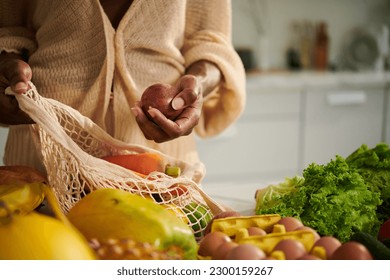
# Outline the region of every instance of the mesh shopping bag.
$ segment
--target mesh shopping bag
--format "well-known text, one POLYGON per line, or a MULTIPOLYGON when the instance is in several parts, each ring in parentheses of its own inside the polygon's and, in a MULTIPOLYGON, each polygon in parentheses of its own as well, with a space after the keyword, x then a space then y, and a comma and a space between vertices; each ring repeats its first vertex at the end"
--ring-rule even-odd
POLYGON ((58 101, 40 96, 35 86, 30 82, 31 89, 23 94, 13 94, 8 87, 6 93, 15 95, 21 109, 31 117, 35 122, 31 127, 35 145, 42 156, 42 161, 46 169, 48 182, 53 189, 62 211, 66 213, 84 196, 88 193, 101 188, 117 188, 152 199, 157 203, 171 209, 178 216, 188 221, 196 236, 201 236, 202 232, 205 227, 205 218, 219 213, 226 210, 206 194, 199 184, 204 175, 205 170, 203 164, 190 164, 157 151, 140 145, 125 143, 113 138, 91 120, 81 114, 76 110, 58 101), (115 155, 138 154, 141 153, 151 153, 158 154, 165 164, 179 167, 181 171, 180 175, 176 177, 169 176, 164 172, 154 171, 146 176, 142 176, 130 170, 102 159, 103 157, 115 155))

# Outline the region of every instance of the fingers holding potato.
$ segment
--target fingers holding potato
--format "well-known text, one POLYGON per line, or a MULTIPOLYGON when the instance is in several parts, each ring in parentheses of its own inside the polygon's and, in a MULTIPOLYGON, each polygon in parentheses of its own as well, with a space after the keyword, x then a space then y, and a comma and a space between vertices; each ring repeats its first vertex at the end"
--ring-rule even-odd
POLYGON ((192 79, 190 75, 186 75, 180 80, 176 86, 161 83, 152 85, 145 90, 140 101, 131 109, 136 116, 136 120, 145 137, 158 143, 168 141, 182 136, 189 135, 198 123, 200 117, 203 100, 202 95, 197 93, 199 90, 196 84, 196 80, 192 79))

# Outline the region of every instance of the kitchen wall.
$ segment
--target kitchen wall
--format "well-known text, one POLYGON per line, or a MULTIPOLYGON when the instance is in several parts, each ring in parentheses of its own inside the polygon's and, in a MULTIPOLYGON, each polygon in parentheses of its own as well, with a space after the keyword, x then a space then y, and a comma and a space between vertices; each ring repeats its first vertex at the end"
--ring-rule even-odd
POLYGON ((252 198, 249 194, 264 181, 279 181, 285 177, 300 174, 310 162, 326 163, 337 154, 347 156, 364 142, 371 147, 377 143, 389 140, 389 108, 382 105, 388 103, 389 96, 390 72, 362 71, 313 71, 291 72, 286 71, 286 51, 291 41, 291 23, 307 21, 314 23, 322 21, 327 23, 330 40, 329 51, 329 62, 334 65, 334 69, 340 69, 340 56, 342 48, 351 31, 358 27, 363 28, 375 36, 382 30, 383 25, 390 27, 390 0, 232 0, 233 23, 232 27, 233 43, 236 49, 253 49, 255 56, 256 67, 270 71, 263 73, 256 71, 249 71, 247 78, 247 107, 240 119, 222 134, 211 139, 199 139, 198 144, 201 160, 205 163, 207 172, 204 184, 209 192, 220 198, 231 198, 237 196, 236 190, 230 194, 227 189, 231 184, 233 191, 240 185, 240 192, 248 198, 252 198), (360 105, 354 101, 335 105, 330 99, 353 98, 364 95, 360 105), (258 59, 268 58, 267 64, 258 59), (365 120, 366 130, 363 128, 363 123, 359 119, 365 120))
POLYGON ((328 24, 328 30, 330 38, 330 51, 329 49, 330 63, 337 64, 341 49, 346 36, 351 29, 358 27, 364 27, 374 33, 379 31, 383 24, 390 26, 390 0, 329 0, 325 1, 321 0, 232 0, 233 22, 233 42, 236 48, 251 48, 255 53, 256 66, 260 66, 259 55, 260 45, 267 45, 267 43, 261 43, 258 34, 261 32, 268 43, 268 50, 265 46, 262 57, 268 57, 268 68, 284 68, 286 64, 285 55, 290 39, 289 29, 291 22, 296 21, 308 20, 313 22, 324 21, 328 24))

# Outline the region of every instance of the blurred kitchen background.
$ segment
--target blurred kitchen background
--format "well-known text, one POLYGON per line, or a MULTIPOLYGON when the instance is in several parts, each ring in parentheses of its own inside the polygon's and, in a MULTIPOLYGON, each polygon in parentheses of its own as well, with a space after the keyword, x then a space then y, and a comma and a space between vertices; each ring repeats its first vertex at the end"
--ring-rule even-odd
MULTIPOLYGON (((389 46, 390 0, 232 0, 233 24, 233 43, 247 70, 247 107, 240 119, 220 136, 208 139, 197 139, 201 157, 208 171, 201 186, 217 200, 239 211, 249 211, 254 208, 254 197, 256 189, 298 174, 311 162, 328 163, 336 154, 347 156, 362 144, 373 146, 380 142, 390 143, 390 100, 389 96, 390 74, 389 46)), ((7 128, 0 128, 0 157, 2 160, 7 128)))
MULTIPOLYGON (((325 25, 329 46, 328 50, 329 58, 328 63, 330 68, 353 67, 357 65, 345 65, 345 57, 348 47, 352 48, 351 44, 355 42, 357 48, 362 47, 356 51, 367 56, 374 55, 368 52, 373 51, 370 39, 376 40, 383 31, 383 26, 390 27, 390 1, 386 0, 329 0, 325 1, 317 0, 232 0, 233 24, 233 43, 239 51, 252 51, 253 59, 248 66, 265 70, 282 69, 288 68, 287 59, 289 50, 296 50, 301 57, 302 69, 314 69, 314 58, 309 58, 313 53, 316 46, 316 36, 319 32, 318 28, 321 23, 325 25)), ((372 65, 360 65, 368 67, 372 65)))
POLYGON ((223 134, 215 138, 198 140, 199 150, 207 171, 203 186, 214 198, 234 208, 242 211, 253 209, 255 191, 271 183, 302 173, 306 166, 313 162, 320 164, 328 163, 337 154, 346 157, 361 145, 366 144, 371 147, 380 142, 390 143, 390 108, 389 87, 390 83, 389 50, 390 0, 232 0, 233 22, 233 42, 247 70, 247 107, 240 119, 223 134))

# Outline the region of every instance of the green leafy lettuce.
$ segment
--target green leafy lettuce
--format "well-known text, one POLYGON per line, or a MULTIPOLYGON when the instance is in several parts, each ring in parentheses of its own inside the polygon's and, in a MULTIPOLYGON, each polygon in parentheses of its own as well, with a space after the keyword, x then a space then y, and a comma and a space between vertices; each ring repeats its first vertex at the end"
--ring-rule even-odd
POLYGON ((256 197, 256 214, 269 214, 276 213, 282 216, 291 216, 299 218, 305 225, 314 228, 321 235, 329 235, 337 237, 342 242, 348 241, 355 232, 364 231, 376 235, 380 225, 389 215, 389 191, 390 187, 389 168, 389 147, 385 144, 379 144, 373 149, 369 150, 365 144, 345 159, 338 155, 327 164, 323 165, 312 163, 303 171, 303 176, 296 176, 292 178, 287 178, 279 184, 272 185, 258 191, 256 197))
POLYGON ((377 213, 380 220, 384 221, 390 218, 390 150, 388 145, 384 143, 380 143, 370 150, 367 145, 363 145, 352 154, 346 158, 347 163, 352 167, 355 167, 366 183, 371 191, 380 193, 380 197, 382 201, 382 204, 378 206, 377 213))

